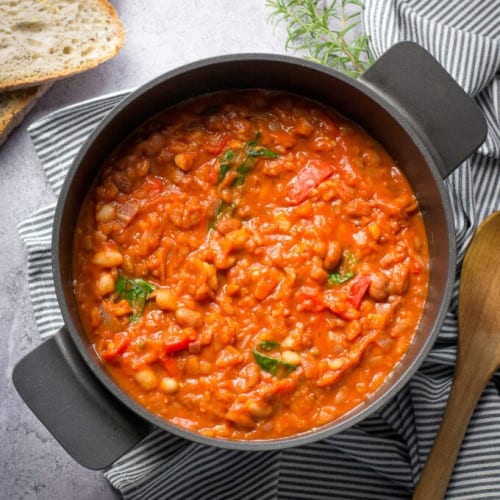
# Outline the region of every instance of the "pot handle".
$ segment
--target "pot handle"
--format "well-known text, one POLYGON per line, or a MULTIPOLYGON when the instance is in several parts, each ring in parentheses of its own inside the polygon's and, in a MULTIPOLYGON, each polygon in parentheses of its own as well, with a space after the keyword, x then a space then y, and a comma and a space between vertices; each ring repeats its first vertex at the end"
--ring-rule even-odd
POLYGON ((126 407, 106 390, 89 369, 74 345, 67 330, 64 326, 59 332, 43 343, 17 363, 12 374, 14 386, 28 406, 71 457, 86 468, 97 470, 106 468, 148 434, 152 429, 149 424, 126 407))
POLYGON ((402 42, 393 46, 378 59, 360 78, 362 82, 384 96, 404 117, 413 127, 425 142, 439 157, 440 173, 444 179, 476 149, 484 142, 487 132, 487 124, 477 104, 464 91, 430 53, 416 43, 410 42, 402 42))

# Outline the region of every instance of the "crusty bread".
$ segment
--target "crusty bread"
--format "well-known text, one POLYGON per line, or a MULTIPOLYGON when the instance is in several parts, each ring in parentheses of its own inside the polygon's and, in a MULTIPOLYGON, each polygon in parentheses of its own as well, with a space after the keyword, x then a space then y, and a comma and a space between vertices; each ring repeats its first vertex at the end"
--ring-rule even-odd
POLYGON ((105 0, 18 0, 10 1, 0 0, 0 90, 16 89, 48 82, 90 69, 115 56, 124 43, 124 32, 123 27, 113 7, 105 0))
POLYGON ((46 84, 35 87, 0 93, 0 145, 4 142, 8 135, 14 128, 20 124, 23 119, 36 103, 41 96, 48 90, 51 84, 46 84))

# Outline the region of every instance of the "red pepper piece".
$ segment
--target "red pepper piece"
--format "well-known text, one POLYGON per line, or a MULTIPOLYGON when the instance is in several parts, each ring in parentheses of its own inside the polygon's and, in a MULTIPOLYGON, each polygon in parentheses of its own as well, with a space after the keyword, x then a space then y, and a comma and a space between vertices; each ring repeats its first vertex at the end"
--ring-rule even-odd
POLYGON ((127 348, 130 343, 130 339, 125 333, 119 333, 114 336, 112 341, 108 344, 106 348, 101 354, 101 358, 107 362, 111 362, 115 360, 117 356, 123 353, 127 348))
POLYGON ((190 337, 186 337, 182 338, 169 341, 164 344, 164 352, 167 354, 183 350, 184 349, 188 348, 188 347, 192 340, 190 337))
POLYGON ((349 294, 347 300, 357 309, 359 309, 361 303, 371 283, 371 275, 358 275, 355 279, 351 286, 349 294))
POLYGON ((297 174, 289 183, 287 187, 287 194, 285 200, 288 204, 293 205, 299 204, 307 198, 311 190, 316 187, 334 173, 334 167, 330 164, 321 160, 310 160, 297 174))
POLYGON ((159 178, 155 176, 154 177, 150 177, 148 178, 153 185, 153 189, 159 192, 162 191, 163 187, 163 184, 160 178, 159 178))
POLYGON ((215 155, 219 155, 222 151, 229 141, 230 137, 230 134, 225 134, 225 135, 220 142, 216 147, 215 155))

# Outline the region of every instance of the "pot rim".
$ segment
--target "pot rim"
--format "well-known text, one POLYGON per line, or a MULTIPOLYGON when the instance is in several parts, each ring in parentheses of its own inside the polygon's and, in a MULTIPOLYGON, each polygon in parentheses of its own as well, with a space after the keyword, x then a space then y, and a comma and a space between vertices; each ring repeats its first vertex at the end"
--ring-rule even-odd
MULTIPOLYGON (((338 433, 360 422, 383 406, 398 393, 415 373, 431 349, 442 325, 451 299, 456 261, 455 239, 451 207, 447 191, 436 164, 439 160, 439 156, 430 144, 422 138, 418 131, 398 108, 383 95, 367 84, 350 78, 334 70, 318 64, 291 56, 261 53, 243 53, 218 56, 196 61, 167 72, 140 86, 111 110, 92 132, 81 147, 66 176, 58 199, 53 227, 52 246, 52 265, 57 298, 66 327, 81 356, 93 374, 112 395, 145 420, 162 429, 183 438, 206 445, 230 449, 256 451, 284 449, 312 443, 338 433), (448 254, 446 282, 440 304, 429 331, 421 348, 407 368, 389 388, 384 388, 387 380, 367 399, 333 422, 295 435, 269 440, 234 440, 210 437, 178 427, 149 411, 134 400, 118 386, 102 367, 98 365, 83 342, 79 330, 73 321, 64 292, 59 243, 63 229, 61 222, 75 176, 83 160, 95 141, 118 115, 126 112, 128 107, 139 98, 167 80, 182 74, 203 68, 235 61, 241 62, 274 62, 308 68, 342 81, 365 95, 385 110, 403 129, 425 159, 439 194, 445 216, 448 239, 448 254)), ((131 127, 129 134, 136 128, 131 127)), ((192 97, 204 94, 200 92, 192 97)), ((389 377, 395 373, 396 367, 389 377)))

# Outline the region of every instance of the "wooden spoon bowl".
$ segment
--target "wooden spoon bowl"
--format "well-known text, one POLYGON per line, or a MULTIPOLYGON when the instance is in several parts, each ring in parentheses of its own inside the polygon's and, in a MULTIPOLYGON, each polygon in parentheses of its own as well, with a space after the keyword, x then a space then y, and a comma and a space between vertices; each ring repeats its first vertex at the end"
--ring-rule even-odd
POLYGON ((458 314, 459 323, 457 361, 452 385, 447 405, 441 425, 413 496, 413 500, 437 500, 444 497, 469 422, 478 401, 487 383, 500 365, 500 212, 495 212, 480 225, 474 236, 463 261, 459 293, 458 314))

